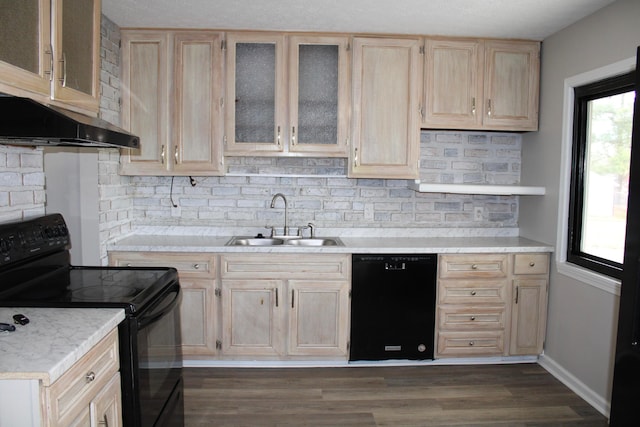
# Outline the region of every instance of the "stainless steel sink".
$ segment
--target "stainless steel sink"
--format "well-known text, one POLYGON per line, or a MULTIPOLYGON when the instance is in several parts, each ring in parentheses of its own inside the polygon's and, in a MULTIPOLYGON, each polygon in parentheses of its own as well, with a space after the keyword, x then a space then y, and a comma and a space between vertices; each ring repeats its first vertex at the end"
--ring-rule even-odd
POLYGON ((226 246, 272 246, 281 245, 285 242, 281 239, 269 238, 262 238, 240 237, 233 237, 230 241, 226 243, 226 246))
POLYGON ((342 241, 338 238, 289 238, 285 239, 275 238, 260 238, 235 236, 226 243, 226 246, 301 246, 305 247, 336 246, 343 246, 342 241))
POLYGON ((300 239, 290 240, 285 243, 286 245, 303 246, 343 246, 343 243, 337 238, 304 238, 300 239))

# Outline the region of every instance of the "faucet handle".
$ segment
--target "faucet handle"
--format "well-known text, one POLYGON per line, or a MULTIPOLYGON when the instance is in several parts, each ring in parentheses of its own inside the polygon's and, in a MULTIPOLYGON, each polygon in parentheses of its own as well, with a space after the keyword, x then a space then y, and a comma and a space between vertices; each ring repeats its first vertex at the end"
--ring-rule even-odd
POLYGON ((305 228, 309 228, 310 230, 310 238, 315 238, 315 224, 311 222, 309 222, 305 228))
POLYGON ((275 235, 275 226, 264 225, 266 226, 263 228, 269 229, 271 230, 270 235, 270 236, 272 239, 275 235))

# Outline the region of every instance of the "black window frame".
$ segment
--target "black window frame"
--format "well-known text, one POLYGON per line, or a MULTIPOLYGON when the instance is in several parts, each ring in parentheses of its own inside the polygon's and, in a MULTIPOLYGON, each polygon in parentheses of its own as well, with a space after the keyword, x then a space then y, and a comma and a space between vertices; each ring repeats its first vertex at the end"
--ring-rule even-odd
POLYGON ((588 103, 591 101, 635 90, 635 76, 637 72, 633 71, 625 74, 607 78, 599 81, 574 88, 574 107, 572 153, 569 209, 567 261, 596 272, 618 279, 622 279, 623 265, 619 263, 581 251, 583 223, 585 171, 587 141, 588 103))

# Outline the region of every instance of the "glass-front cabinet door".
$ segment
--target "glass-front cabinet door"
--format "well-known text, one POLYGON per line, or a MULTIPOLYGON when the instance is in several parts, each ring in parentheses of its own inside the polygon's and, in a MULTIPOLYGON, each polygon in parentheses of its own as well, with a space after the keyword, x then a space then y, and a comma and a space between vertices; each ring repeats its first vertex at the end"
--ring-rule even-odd
POLYGON ((227 37, 227 71, 225 117, 225 154, 234 155, 246 155, 266 153, 271 155, 283 151, 287 130, 285 112, 285 97, 284 36, 275 34, 229 33, 227 37))
POLYGON ((97 112, 99 103, 99 75, 100 23, 101 15, 100 0, 58 0, 54 2, 55 8, 53 19, 54 32, 53 37, 56 75, 54 81, 53 98, 66 103, 97 112))
POLYGON ((308 153, 326 156, 347 156, 348 150, 349 85, 348 68, 348 38, 337 37, 292 36, 289 41, 289 151, 295 153, 308 153))
POLYGON ((50 34, 50 0, 0 0, 0 92, 14 93, 16 88, 44 95, 48 97, 50 92, 50 79, 53 62, 50 34))

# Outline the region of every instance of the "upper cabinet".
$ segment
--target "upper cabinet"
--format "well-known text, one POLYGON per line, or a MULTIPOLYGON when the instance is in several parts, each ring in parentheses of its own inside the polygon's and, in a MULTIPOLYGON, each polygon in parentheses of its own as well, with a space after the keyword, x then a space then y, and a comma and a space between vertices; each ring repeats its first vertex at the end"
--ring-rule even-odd
POLYGON ((121 173, 132 175, 221 175, 224 171, 222 152, 222 78, 223 72, 222 49, 222 33, 203 31, 162 31, 122 30, 122 125, 141 138, 141 149, 124 149, 121 158, 121 173))
POLYGON ((378 178, 413 179, 418 177, 420 117, 420 100, 422 68, 422 57, 420 53, 421 38, 387 38, 357 37, 353 39, 352 128, 352 144, 349 162, 349 176, 357 178, 363 177, 378 178))
POLYGON ((225 151, 226 155, 253 155, 320 156, 325 157, 346 156, 349 110, 348 41, 346 37, 301 36, 264 33, 228 33, 226 43, 227 49, 226 58, 225 151))
POLYGON ((485 130, 526 131, 536 130, 538 125, 539 55, 539 43, 526 41, 459 39, 435 39, 427 38, 425 45, 425 79, 423 127, 429 128, 485 130))
POLYGON ((100 34, 101 5, 100 0, 29 0, 17 2, 8 0, 0 0, 0 39, 4 40, 0 48, 0 91, 13 95, 31 97, 37 100, 97 115, 99 108, 100 34))

